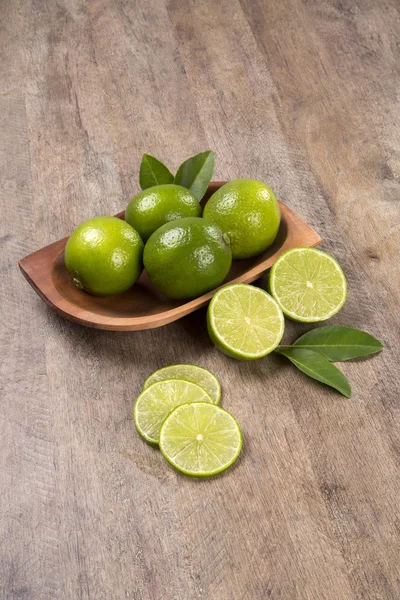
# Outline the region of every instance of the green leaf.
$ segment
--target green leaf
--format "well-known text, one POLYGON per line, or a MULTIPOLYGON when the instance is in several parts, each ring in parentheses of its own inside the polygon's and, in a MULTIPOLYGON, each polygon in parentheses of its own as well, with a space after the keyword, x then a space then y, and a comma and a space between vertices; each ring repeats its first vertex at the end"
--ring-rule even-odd
POLYGON ((139 177, 140 186, 142 190, 158 185, 165 184, 173 184, 174 178, 172 174, 164 164, 154 157, 145 153, 142 158, 142 161, 140 166, 139 177))
POLYGON ((199 201, 203 198, 213 174, 215 163, 215 155, 213 151, 206 151, 193 156, 182 163, 178 170, 174 180, 175 184, 180 185, 187 188, 196 196, 199 201))
POLYGON ((351 398, 351 390, 350 385, 347 379, 340 370, 328 361, 328 360, 318 353, 308 349, 291 347, 292 348, 284 348, 280 347, 276 352, 286 357, 301 371, 312 378, 325 384, 335 389, 345 396, 351 398))
POLYGON ((323 356, 330 361, 334 362, 343 361, 369 355, 381 351, 383 347, 380 341, 365 331, 343 326, 326 326, 314 329, 306 333, 295 341, 293 346, 297 348, 304 348, 315 351, 323 356))

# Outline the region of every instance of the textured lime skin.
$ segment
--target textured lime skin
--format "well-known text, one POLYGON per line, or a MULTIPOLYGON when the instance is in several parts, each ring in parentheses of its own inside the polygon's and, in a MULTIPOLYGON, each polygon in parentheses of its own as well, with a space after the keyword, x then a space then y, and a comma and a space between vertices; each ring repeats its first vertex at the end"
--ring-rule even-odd
POLYGON ((230 269, 232 258, 228 237, 214 224, 202 218, 188 217, 165 224, 153 233, 146 244, 144 252, 144 264, 147 272, 155 288, 161 293, 173 299, 183 299, 196 297, 212 289, 222 283, 230 269))
POLYGON ((65 250, 65 265, 77 287, 97 296, 107 296, 117 294, 125 291, 133 285, 140 275, 143 268, 142 258, 144 245, 138 233, 128 224, 124 221, 114 217, 103 216, 93 218, 83 223, 74 230, 67 243, 65 250))
POLYGON ((186 217, 199 217, 201 214, 201 207, 199 202, 195 196, 186 188, 172 184, 165 184, 148 188, 136 195, 131 201, 126 209, 125 220, 133 227, 137 230, 143 240, 146 241, 154 231, 166 223, 178 219, 186 217))
POLYGON ((272 190, 265 184, 259 181, 245 178, 234 180, 224 185, 212 195, 205 206, 203 216, 217 224, 229 236, 231 243, 232 255, 234 259, 241 259, 254 256, 262 252, 272 244, 278 232, 280 221, 280 211, 278 202, 272 190))

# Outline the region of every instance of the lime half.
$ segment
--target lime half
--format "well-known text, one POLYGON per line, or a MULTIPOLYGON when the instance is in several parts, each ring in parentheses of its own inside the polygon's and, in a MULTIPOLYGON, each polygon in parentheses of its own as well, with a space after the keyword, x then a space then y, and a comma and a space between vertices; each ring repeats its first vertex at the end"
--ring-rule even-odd
POLYGON ((239 425, 232 415, 215 404, 198 402, 178 406, 166 419, 162 425, 160 433, 160 450, 168 462, 179 471, 187 475, 199 477, 206 477, 218 474, 226 469, 236 460, 240 453, 242 445, 242 435, 239 425))
POLYGON ((195 365, 187 364, 177 364, 164 367, 152 373, 146 380, 143 387, 146 388, 155 382, 168 379, 181 379, 195 383, 203 388, 211 397, 216 404, 219 403, 221 395, 221 387, 219 382, 215 375, 206 369, 195 365))
POLYGON ((224 287, 215 294, 209 305, 207 316, 208 331, 211 339, 218 349, 231 357, 244 360, 258 359, 273 351, 281 341, 284 330, 284 318, 282 312, 277 303, 268 293, 261 289, 247 284, 233 284, 224 287))
POLYGON ((277 259, 271 269, 269 281, 269 288, 285 315, 296 321, 305 322, 318 322, 328 319, 338 312, 344 304, 347 296, 347 284, 345 276, 339 264, 332 256, 318 249, 301 247, 288 250, 277 259))
POLYGON ((154 383, 147 388, 137 397, 134 408, 134 421, 138 431, 146 441, 152 444, 158 444, 160 428, 164 420, 172 410, 181 404, 195 402, 208 402, 212 403, 212 399, 203 388, 191 382, 182 380, 174 379, 154 383))

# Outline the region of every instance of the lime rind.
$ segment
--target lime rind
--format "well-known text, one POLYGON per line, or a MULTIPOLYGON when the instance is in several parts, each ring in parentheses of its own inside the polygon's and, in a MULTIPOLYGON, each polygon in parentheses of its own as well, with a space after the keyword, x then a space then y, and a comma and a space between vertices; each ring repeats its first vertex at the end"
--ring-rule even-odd
POLYGON ((133 413, 134 423, 140 435, 151 445, 158 445, 160 428, 163 422, 170 412, 181 404, 201 401, 213 404, 211 396, 200 386, 192 382, 175 379, 155 382, 140 393, 135 402, 133 413))
POLYGON ((300 247, 287 250, 276 260, 271 269, 269 280, 269 290, 286 316, 294 321, 307 323, 324 321, 335 315, 343 306, 347 297, 347 281, 342 269, 337 260, 327 253, 316 248, 300 247), (287 258, 291 258, 290 263, 287 258))
POLYGON ((240 454, 243 444, 243 438, 240 426, 235 418, 227 411, 216 405, 203 402, 196 402, 178 406, 165 418, 160 431, 160 449, 165 459, 178 471, 188 476, 203 478, 220 474, 230 467, 236 460, 240 454), (218 420, 221 424, 218 429, 218 420), (211 431, 214 426, 215 432, 211 431))
POLYGON ((221 396, 221 386, 216 376, 206 368, 195 365, 187 364, 176 364, 166 366, 159 369, 150 374, 148 378, 144 381, 143 389, 145 389, 155 382, 170 379, 181 379, 195 383, 204 389, 211 397, 215 404, 219 404, 221 396))
POLYGON ((284 328, 284 319, 283 314, 278 304, 270 294, 257 287, 246 284, 231 284, 220 289, 214 296, 210 303, 207 314, 207 326, 210 337, 216 347, 229 356, 243 360, 253 360, 258 359, 272 352, 279 344, 283 336, 284 328))

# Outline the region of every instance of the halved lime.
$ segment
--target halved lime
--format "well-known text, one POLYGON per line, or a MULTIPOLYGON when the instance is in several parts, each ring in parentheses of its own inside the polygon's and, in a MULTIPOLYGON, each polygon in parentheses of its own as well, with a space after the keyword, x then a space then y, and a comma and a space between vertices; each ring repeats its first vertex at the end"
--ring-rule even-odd
POLYGON ((151 374, 146 380, 143 387, 146 388, 155 382, 168 379, 182 379, 200 385, 211 397, 216 404, 219 403, 221 395, 221 387, 219 382, 215 375, 206 369, 195 365, 187 364, 176 364, 161 368, 151 374))
POLYGON ((344 304, 347 296, 347 282, 344 274, 338 262, 330 255, 320 250, 313 248, 300 247, 286 251, 276 260, 271 269, 269 281, 269 289, 285 315, 296 321, 305 322, 318 322, 328 319, 338 312, 344 304))
POLYGON ((251 285, 243 284, 234 284, 223 287, 216 293, 210 303, 207 314, 207 323, 209 335, 216 347, 229 356, 239 359, 246 360, 258 359, 273 351, 281 341, 284 330, 284 318, 281 310, 276 302, 267 292, 251 285))
POLYGON ((200 401, 212 403, 212 399, 204 389, 196 384, 183 380, 173 379, 154 383, 147 388, 137 397, 134 408, 134 421, 138 431, 146 441, 152 444, 158 444, 160 428, 164 420, 170 412, 180 404, 200 401))
POLYGON ((179 471, 187 475, 199 477, 206 477, 218 474, 228 468, 239 456, 242 446, 242 436, 240 428, 234 417, 225 410, 214 404, 198 402, 178 406, 165 420, 160 430, 160 449, 167 461, 179 471))

